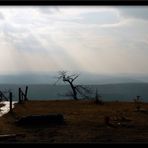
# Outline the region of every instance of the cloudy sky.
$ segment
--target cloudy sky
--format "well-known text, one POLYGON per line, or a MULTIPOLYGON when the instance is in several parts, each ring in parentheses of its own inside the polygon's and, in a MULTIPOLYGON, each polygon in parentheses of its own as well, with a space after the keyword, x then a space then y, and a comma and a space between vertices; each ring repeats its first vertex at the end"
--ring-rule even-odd
POLYGON ((43 74, 63 70, 79 72, 87 72, 93 74, 143 74, 148 75, 148 6, 70 6, 14 6, 0 6, 0 75, 20 74, 29 73, 43 74))

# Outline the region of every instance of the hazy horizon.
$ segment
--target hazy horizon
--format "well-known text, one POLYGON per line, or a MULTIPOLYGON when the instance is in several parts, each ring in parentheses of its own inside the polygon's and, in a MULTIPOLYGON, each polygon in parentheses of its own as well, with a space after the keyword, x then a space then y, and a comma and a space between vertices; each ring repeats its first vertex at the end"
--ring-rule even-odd
POLYGON ((88 84, 118 83, 139 82, 148 82, 148 70, 147 66, 148 60, 147 56, 148 54, 148 28, 147 30, 148 22, 148 6, 0 6, 0 27, 1 31, 0 36, 0 83, 33 83, 54 83, 57 72, 63 70, 80 73, 79 81, 77 82, 88 84))
MULTIPOLYGON (((86 73, 84 72, 82 73, 78 73, 80 74, 78 78, 76 79, 74 83, 78 84, 91 85, 109 84, 113 84, 128 83, 148 83, 148 76, 146 75, 136 75, 120 74, 112 75, 106 74, 106 75, 86 73)), ((57 80, 58 72, 51 72, 53 73, 45 74, 38 74, 34 73, 30 74, 12 75, 0 75, 0 84, 49 84, 54 85, 57 80)), ((60 81, 55 85, 60 85, 65 84, 64 82, 60 81)))

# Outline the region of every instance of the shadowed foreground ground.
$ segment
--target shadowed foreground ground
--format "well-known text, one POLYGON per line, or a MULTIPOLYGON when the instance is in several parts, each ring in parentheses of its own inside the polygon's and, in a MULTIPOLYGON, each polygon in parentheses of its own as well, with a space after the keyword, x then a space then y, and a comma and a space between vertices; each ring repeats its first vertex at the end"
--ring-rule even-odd
MULTIPOLYGON (((16 105, 13 111, 13 113, 9 113, 0 118, 0 134, 23 134, 23 136, 18 136, 14 142, 33 142, 63 143, 86 143, 103 142, 107 143, 114 142, 148 142, 148 112, 135 112, 135 103, 119 102, 107 102, 103 105, 97 105, 90 101, 75 101, 71 100, 65 101, 28 101, 21 105, 17 104, 16 105), (28 115, 37 114, 47 114, 50 113, 63 113, 66 124, 65 125, 47 126, 40 126, 22 127, 18 126, 14 123, 19 117, 28 115), (125 126, 121 126, 119 122, 113 126, 109 126, 105 124, 104 120, 105 116, 109 116, 116 119, 116 117, 123 116, 131 120, 127 122, 125 126)), ((148 109, 148 104, 146 103, 141 106, 146 110, 148 109)), ((8 142, 8 140, 0 140, 0 142, 8 142)))

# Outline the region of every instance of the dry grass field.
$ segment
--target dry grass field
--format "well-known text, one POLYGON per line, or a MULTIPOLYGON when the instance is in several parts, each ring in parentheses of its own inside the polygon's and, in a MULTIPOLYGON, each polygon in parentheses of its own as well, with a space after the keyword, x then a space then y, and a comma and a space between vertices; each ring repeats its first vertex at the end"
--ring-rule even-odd
MULTIPOLYGON (((145 110, 139 112, 135 111, 135 106, 134 102, 105 102, 104 105, 98 105, 91 101, 87 101, 81 100, 83 101, 65 100, 56 100, 54 101, 29 101, 22 104, 16 104, 14 109, 12 113, 8 113, 0 118, 0 135, 7 134, 19 134, 16 139, 11 141, 12 142, 35 143, 39 142, 40 143, 84 143, 112 143, 144 142, 148 142, 148 103, 143 103, 141 107, 145 110), (64 125, 35 126, 25 127, 19 126, 15 124, 15 121, 21 117, 29 115, 45 115, 51 113, 62 113, 64 117, 65 123, 64 125), (105 119, 108 116, 111 120, 111 125, 106 124, 105 119)), ((9 140, 5 139, 0 139, 0 142, 10 142, 9 140)))

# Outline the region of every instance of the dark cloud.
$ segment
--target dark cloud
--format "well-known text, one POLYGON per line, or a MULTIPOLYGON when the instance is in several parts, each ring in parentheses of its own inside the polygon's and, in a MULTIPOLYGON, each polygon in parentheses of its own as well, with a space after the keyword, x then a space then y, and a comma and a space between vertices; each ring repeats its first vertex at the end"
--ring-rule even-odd
POLYGON ((26 31, 22 28, 14 27, 12 22, 12 24, 4 23, 2 27, 1 25, 1 30, 3 33, 5 41, 11 43, 12 44, 19 41, 22 37, 25 32, 26 31))
POLYGON ((117 15, 116 16, 116 12, 112 12, 104 11, 102 12, 92 12, 81 14, 80 17, 83 18, 77 21, 78 22, 85 24, 84 23, 86 24, 91 24, 89 23, 94 24, 106 24, 111 23, 109 24, 115 23, 119 21, 118 19, 119 19, 117 15))
POLYGON ((123 7, 119 7, 120 14, 124 17, 126 18, 130 18, 145 19, 143 20, 148 19, 148 6, 125 6, 127 7, 123 6, 125 7, 121 6, 123 7))
POLYGON ((32 53, 33 52, 42 51, 44 49, 40 42, 36 39, 36 37, 30 34, 29 35, 18 42, 15 42, 15 45, 18 50, 23 51, 27 51, 32 53))
POLYGON ((4 20, 5 19, 3 13, 0 12, 0 20, 4 20))
POLYGON ((56 6, 51 6, 53 7, 47 6, 42 6, 41 8, 41 6, 37 8, 39 11, 40 12, 47 15, 53 14, 57 12, 60 12, 59 8, 56 6))

